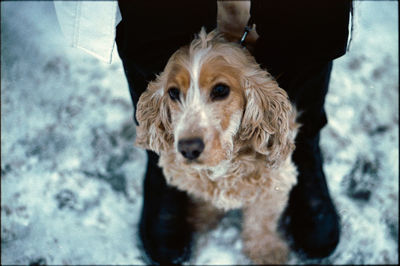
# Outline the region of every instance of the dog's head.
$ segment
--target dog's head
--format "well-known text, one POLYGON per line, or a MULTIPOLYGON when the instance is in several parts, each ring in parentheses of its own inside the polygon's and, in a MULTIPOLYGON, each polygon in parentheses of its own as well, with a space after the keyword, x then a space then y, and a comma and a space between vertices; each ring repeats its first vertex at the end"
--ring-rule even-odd
POLYGON ((137 119, 139 123, 136 142, 139 146, 161 153, 175 152, 177 162, 202 168, 215 167, 223 162, 230 161, 234 152, 242 148, 265 156, 266 163, 273 165, 287 158, 294 147, 293 142, 294 135, 291 125, 294 114, 286 94, 266 71, 262 70, 251 55, 240 46, 226 41, 215 31, 207 34, 203 29, 191 44, 180 49, 170 58, 165 69, 157 79, 150 83, 146 91, 141 95, 137 108, 137 119))

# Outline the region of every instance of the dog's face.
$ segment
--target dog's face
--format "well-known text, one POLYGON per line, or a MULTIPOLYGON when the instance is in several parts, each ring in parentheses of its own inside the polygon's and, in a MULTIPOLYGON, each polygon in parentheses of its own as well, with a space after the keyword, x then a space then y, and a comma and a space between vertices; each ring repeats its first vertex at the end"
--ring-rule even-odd
POLYGON ((168 66, 168 74, 166 78, 166 85, 163 89, 163 93, 167 96, 167 105, 170 111, 170 121, 174 140, 173 147, 177 154, 177 159, 184 163, 195 165, 216 166, 222 161, 229 160, 233 147, 233 139, 238 132, 244 109, 245 102, 244 97, 244 91, 239 78, 239 70, 229 65, 223 56, 210 56, 205 52, 199 52, 191 55, 188 49, 183 49, 177 54, 181 60, 172 60, 168 66))
POLYGON ((291 108, 285 92, 279 88, 266 71, 261 70, 250 55, 239 46, 225 41, 213 31, 207 35, 203 30, 190 46, 181 48, 170 59, 164 71, 155 81, 150 83, 148 89, 141 97, 138 104, 137 117, 139 124, 136 143, 141 146, 159 152, 174 153, 177 162, 199 168, 213 168, 231 160, 235 149, 235 145, 248 145, 257 152, 267 156, 267 161, 275 162, 278 156, 286 156, 292 148, 289 131, 289 123, 291 108))

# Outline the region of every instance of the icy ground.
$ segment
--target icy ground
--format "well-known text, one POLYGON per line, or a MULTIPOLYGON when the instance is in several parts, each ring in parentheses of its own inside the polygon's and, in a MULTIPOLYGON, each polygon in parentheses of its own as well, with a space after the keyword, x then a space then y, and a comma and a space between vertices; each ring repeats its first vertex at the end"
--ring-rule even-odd
MULTIPOLYGON (((74 48, 67 47, 58 27, 51 2, 1 2, 1 264, 143 264, 144 260, 137 246, 137 226, 141 205, 141 186, 146 159, 144 152, 133 147, 135 132, 131 116, 132 109, 121 62, 117 59, 110 66, 74 48)), ((343 229, 340 244, 331 256, 322 260, 304 260, 293 254, 290 263, 356 264, 398 263, 398 181, 399 175, 398 136, 398 28, 398 2, 364 2, 357 2, 354 33, 350 52, 335 62, 326 105, 330 123, 322 132, 322 143, 329 186, 341 216, 343 229)), ((240 215, 231 212, 214 231, 200 236, 190 264, 245 264, 250 262, 241 254, 240 227, 240 215)))

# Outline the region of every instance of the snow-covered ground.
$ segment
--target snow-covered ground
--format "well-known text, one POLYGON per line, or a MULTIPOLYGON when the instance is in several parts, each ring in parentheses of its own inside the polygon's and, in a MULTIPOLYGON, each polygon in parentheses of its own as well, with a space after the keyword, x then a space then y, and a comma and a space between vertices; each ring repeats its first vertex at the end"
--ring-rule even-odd
MULTIPOLYGON (((133 146, 135 131, 129 94, 120 59, 108 65, 75 48, 67 47, 58 27, 52 2, 1 2, 1 264, 145 264, 137 242, 137 226, 141 205, 142 181, 146 159, 145 153, 133 146)), ((398 193, 399 189, 398 122, 398 5, 397 1, 355 2, 354 33, 350 53, 335 61, 329 92, 326 102, 329 124, 322 132, 322 143, 329 186, 342 219, 342 238, 336 250, 329 258, 321 260, 304 260, 293 254, 289 263, 362 264, 398 262, 398 193)), ((198 237, 197 245, 190 264, 246 264, 250 262, 241 254, 240 227, 240 214, 231 211, 216 229, 198 237)))

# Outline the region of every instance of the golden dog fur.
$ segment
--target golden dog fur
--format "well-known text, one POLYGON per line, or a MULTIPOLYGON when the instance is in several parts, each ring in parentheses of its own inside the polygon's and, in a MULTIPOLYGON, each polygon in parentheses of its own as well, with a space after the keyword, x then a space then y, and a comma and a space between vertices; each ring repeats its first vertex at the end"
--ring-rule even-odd
MULTIPOLYGON (((160 155, 159 163, 169 184, 187 192, 200 207, 193 210, 218 214, 220 210, 242 208, 244 213, 243 230, 242 234, 245 252, 254 263, 285 263, 288 255, 288 246, 277 230, 278 220, 287 204, 289 192, 296 181, 297 171, 291 160, 291 155, 294 148, 294 140, 298 126, 295 121, 296 112, 289 102, 286 92, 282 90, 268 72, 262 70, 247 50, 236 44, 227 41, 216 31, 207 34, 203 29, 190 45, 181 48, 171 57, 164 71, 152 82, 141 96, 137 108, 137 117, 138 123, 136 144, 141 147, 152 150, 160 155), (204 150, 196 160, 188 161, 177 150, 177 142, 184 137, 201 137, 205 144, 204 150), (226 99, 214 100, 209 97, 213 87, 221 83, 229 86, 230 92, 226 99), (179 101, 170 99, 168 91, 171 87, 179 89, 179 101)), ((197 223, 201 218, 201 213, 192 213, 192 222, 197 223)))

